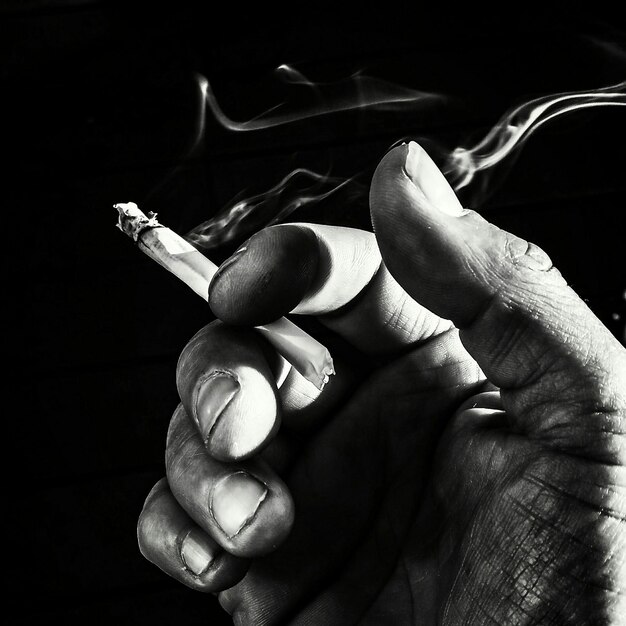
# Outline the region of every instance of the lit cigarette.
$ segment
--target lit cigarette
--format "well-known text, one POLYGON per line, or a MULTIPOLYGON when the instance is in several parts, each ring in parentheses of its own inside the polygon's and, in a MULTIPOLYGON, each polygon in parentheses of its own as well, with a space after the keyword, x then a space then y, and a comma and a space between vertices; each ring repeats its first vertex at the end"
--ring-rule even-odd
MULTIPOLYGON (((180 279, 207 302, 209 295, 209 284, 218 267, 184 239, 168 228, 160 224, 153 213, 144 214, 135 203, 122 203, 114 205, 119 214, 117 227, 134 240, 142 251, 180 279)), ((328 351, 324 346, 293 323, 283 317, 274 323, 255 327, 297 371, 321 390, 334 372, 333 361, 328 351)))

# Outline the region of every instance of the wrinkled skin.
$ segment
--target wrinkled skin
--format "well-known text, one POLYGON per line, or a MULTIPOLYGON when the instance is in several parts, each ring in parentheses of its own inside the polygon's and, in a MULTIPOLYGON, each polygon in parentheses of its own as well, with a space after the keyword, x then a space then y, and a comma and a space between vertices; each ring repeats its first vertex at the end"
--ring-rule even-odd
POLYGON ((212 282, 210 304, 222 319, 199 331, 182 353, 177 373, 181 404, 173 417, 167 443, 167 477, 152 490, 140 518, 138 536, 143 555, 195 590, 219 592, 219 601, 237 624, 626 624, 626 352, 567 285, 543 251, 463 210, 427 154, 414 144, 393 149, 381 162, 372 182, 371 205, 375 234, 323 226, 291 225, 269 228, 254 236, 212 282), (261 323, 288 311, 316 316, 327 330, 322 338, 335 357, 337 373, 321 393, 294 370, 285 371, 272 349, 253 331, 232 325, 261 323), (224 532, 220 524, 239 526, 220 509, 225 475, 251 481, 246 495, 259 506, 238 532, 224 532), (199 573, 187 567, 180 547, 191 528, 213 560, 199 573), (202 394, 215 372, 227 372, 240 386, 234 401, 222 385, 202 394), (208 429, 201 417, 208 405, 225 409, 208 429))

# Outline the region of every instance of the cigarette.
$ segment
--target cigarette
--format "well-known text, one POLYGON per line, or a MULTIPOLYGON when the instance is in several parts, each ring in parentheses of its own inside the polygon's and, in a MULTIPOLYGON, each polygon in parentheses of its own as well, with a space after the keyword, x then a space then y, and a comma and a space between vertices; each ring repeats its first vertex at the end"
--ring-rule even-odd
MULTIPOLYGON (((173 231, 158 222, 154 213, 144 214, 135 203, 119 203, 114 206, 119 213, 117 227, 136 242, 140 250, 180 279, 207 302, 209 298, 209 283, 219 268, 188 242, 173 231)), ((330 375, 335 373, 332 359, 328 350, 319 342, 289 320, 284 317, 272 323, 255 327, 300 374, 321 390, 329 380, 330 375)))

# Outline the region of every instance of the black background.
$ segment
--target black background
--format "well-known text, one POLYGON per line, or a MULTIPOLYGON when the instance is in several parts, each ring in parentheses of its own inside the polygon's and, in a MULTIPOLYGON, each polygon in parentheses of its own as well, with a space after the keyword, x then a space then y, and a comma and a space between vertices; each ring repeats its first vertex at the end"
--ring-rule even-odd
MULTIPOLYGON (((163 474, 163 451, 168 420, 177 402, 174 375, 177 356, 187 340, 211 317, 202 301, 140 254, 115 227, 114 202, 134 200, 179 232, 186 232, 244 190, 253 193, 268 189, 294 167, 305 165, 346 177, 360 172, 363 184, 391 142, 420 137, 426 144, 452 147, 481 137, 509 107, 532 97, 561 91, 598 88, 625 78, 623 35, 612 16, 577 12, 486 16, 389 3, 376 7, 291 6, 288 10, 250 9, 231 3, 212 14, 209 2, 200 8, 131 8, 118 3, 9 3, 1 17, 5 149, 7 202, 5 213, 14 234, 9 270, 19 289, 6 308, 16 315, 16 377, 9 392, 19 403, 5 417, 14 433, 6 440, 12 454, 10 482, 19 485, 10 539, 19 555, 10 561, 19 609, 15 622, 113 624, 228 623, 214 599, 183 588, 142 559, 136 546, 135 523, 146 493, 163 474), (343 113, 251 134, 225 131, 209 116, 202 148, 184 158, 198 119, 196 71, 208 77, 225 112, 234 119, 249 119, 283 97, 271 71, 288 62, 316 81, 336 80, 358 70, 416 89, 447 95, 445 102, 425 109, 343 113), (31 222, 20 229, 15 219, 31 222)), ((615 334, 623 338, 624 238, 623 109, 596 109, 567 116, 543 128, 530 140, 507 178, 486 198, 474 187, 463 198, 494 222, 544 247, 571 283, 615 334)), ((335 197, 293 217, 369 228, 366 203, 352 198, 335 197)), ((213 251, 220 260, 237 241, 213 251)))

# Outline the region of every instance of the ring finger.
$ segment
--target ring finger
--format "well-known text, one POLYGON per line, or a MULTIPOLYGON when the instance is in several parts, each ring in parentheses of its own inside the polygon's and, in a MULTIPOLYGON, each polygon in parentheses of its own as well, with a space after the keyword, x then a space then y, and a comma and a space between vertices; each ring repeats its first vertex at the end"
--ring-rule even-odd
POLYGON ((257 458, 231 463, 222 463, 206 453, 202 439, 185 413, 183 407, 179 406, 171 420, 168 436, 166 454, 166 467, 168 482, 172 493, 178 502, 199 527, 228 552, 237 556, 250 557, 267 553, 279 545, 288 534, 293 522, 294 514, 292 498, 283 482, 264 462, 257 458))

